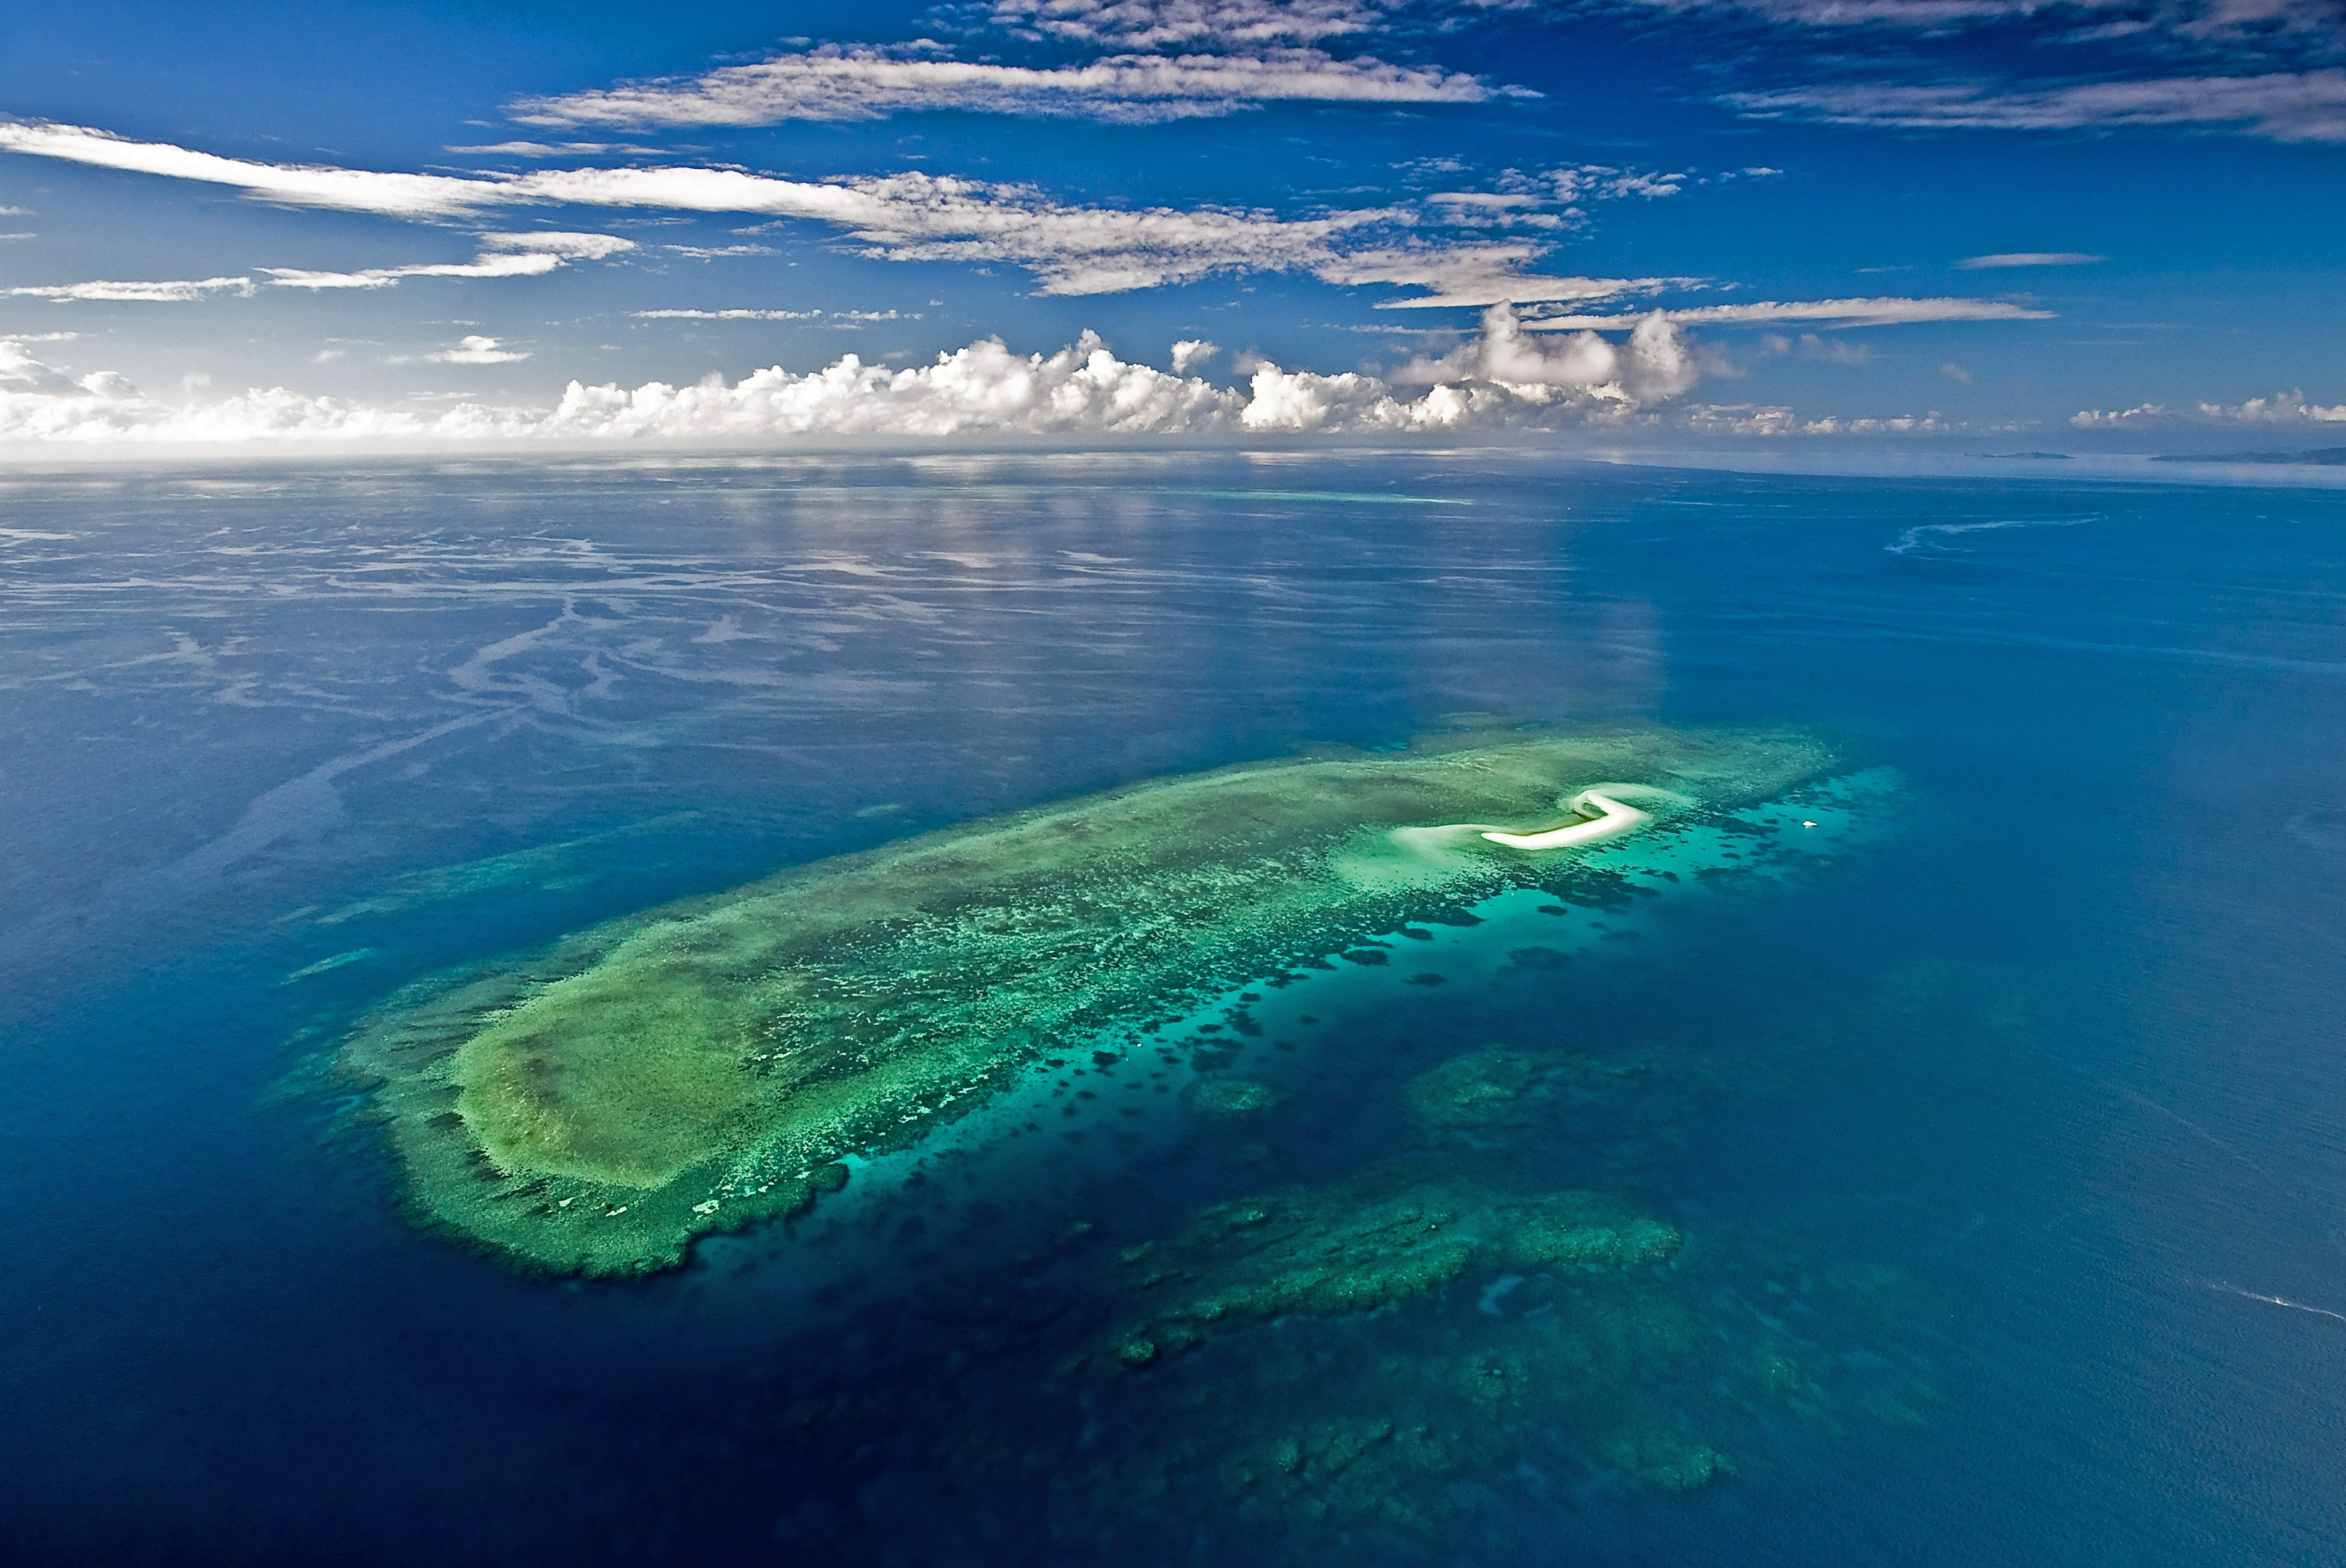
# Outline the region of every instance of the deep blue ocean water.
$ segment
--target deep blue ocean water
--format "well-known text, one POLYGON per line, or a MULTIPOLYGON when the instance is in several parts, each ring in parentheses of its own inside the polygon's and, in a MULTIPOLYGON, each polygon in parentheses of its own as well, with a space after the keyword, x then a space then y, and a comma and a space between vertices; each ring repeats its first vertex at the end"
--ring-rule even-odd
MULTIPOLYGON (((2076 481, 1759 477, 1455 457, 1186 457, 377 466, 12 475, 0 491, 0 1557, 29 1563, 1227 1563, 1312 1561, 1606 1563, 2328 1563, 2346 1558, 2346 494, 2076 481), (1395 746, 1466 713, 1518 724, 1799 725, 1907 781, 1900 830, 1796 881, 1668 912, 1603 955, 1364 1005, 1280 1069, 1285 1102, 1260 1125, 994 1169, 974 1191, 852 1189, 833 1217, 707 1243, 686 1269, 628 1285, 532 1279, 410 1226, 362 1098, 321 1066, 356 1018, 402 985, 648 906, 912 832, 1127 782, 1328 744, 1395 746), (1200 1205, 1369 1167, 1402 1140, 1394 1086, 1465 1048, 1557 1044, 1678 1062, 1517 1155, 1527 1178, 1604 1188, 1760 1257, 1753 1278, 1855 1268, 1897 1282, 1866 1320, 1823 1337, 1854 1379, 1892 1369, 1896 1409, 1800 1401, 1735 1426, 1731 1473, 1680 1492, 1498 1445, 1432 1528, 1289 1531, 1202 1489, 1164 1501, 1071 1491, 1065 1467, 1102 1442, 1035 1380, 1055 1333, 1035 1270, 1080 1296, 1089 1262, 1031 1255, 1080 1217, 1105 1248, 1164 1234, 1200 1205), (927 1426, 975 1413, 1015 1451, 974 1465, 927 1426)), ((1510 1309, 1472 1279, 1454 1309, 1510 1309)))

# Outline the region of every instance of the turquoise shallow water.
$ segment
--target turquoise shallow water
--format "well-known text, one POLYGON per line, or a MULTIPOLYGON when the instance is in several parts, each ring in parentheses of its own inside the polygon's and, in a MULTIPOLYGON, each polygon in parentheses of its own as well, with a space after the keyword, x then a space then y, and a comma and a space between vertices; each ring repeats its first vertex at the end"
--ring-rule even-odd
POLYGON ((26 1562, 1171 1562, 1964 1563, 2333 1562, 2346 1342, 2340 1035, 2343 501, 2333 494, 2051 481, 1835 480, 1362 456, 421 467, 10 477, 0 518, 0 1024, 4 1024, 0 1553, 26 1562), (1127 1119, 1111 1088, 1046 1135, 867 1170, 813 1219, 706 1243, 688 1269, 631 1286, 531 1280, 408 1226, 362 1100, 316 1066, 356 1016, 403 984, 672 898, 984 814, 1317 744, 1388 746, 1472 722, 1801 726, 1894 787, 1844 850, 1688 895, 1494 910, 1168 1031, 1180 1063, 1127 1119), (1492 1245, 1454 1279, 1374 1311, 1281 1314, 1135 1377, 1068 1371, 1154 1311, 1129 1247, 1229 1285, 1290 1244, 1199 1240, 1198 1212, 1247 1202, 1329 1246, 1397 1203, 1475 1205, 1556 1191, 1593 1192, 1684 1238, 1636 1289, 1492 1245))

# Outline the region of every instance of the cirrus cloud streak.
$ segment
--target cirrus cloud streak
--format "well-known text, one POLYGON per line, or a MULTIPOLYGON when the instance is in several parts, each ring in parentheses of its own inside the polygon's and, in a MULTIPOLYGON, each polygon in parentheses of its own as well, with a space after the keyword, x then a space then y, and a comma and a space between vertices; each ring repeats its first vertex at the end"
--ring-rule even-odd
MULTIPOLYGON (((709 167, 589 168, 460 177, 281 165, 223 158, 167 144, 135 142, 86 127, 0 122, 0 150, 238 188, 261 199, 420 219, 465 217, 497 208, 532 205, 754 214, 808 220, 841 230, 882 260, 1015 265, 1032 273, 1046 294, 1086 295, 1150 288, 1234 272, 1297 272, 1341 285, 1421 286, 1445 302, 1606 298, 1640 286, 1628 280, 1542 277, 1527 270, 1540 250, 1525 241, 1413 238, 1414 209, 1390 207, 1292 219, 1246 209, 1086 207, 1055 201, 1031 188, 913 172, 816 183, 709 167)), ((372 287, 366 282, 301 286, 372 287)))
POLYGON ((1527 323, 1534 331, 1575 331, 1627 328, 1656 316, 1680 324, 1753 324, 1785 321, 1811 321, 1836 327, 1873 327, 1931 322, 2048 320, 2055 313, 2007 301, 1958 297, 1915 298, 1875 297, 1800 301, 1760 301, 1665 310, 1639 314, 1617 313, 1552 316, 1527 323))
POLYGON ((2091 82, 2022 90, 1999 89, 1984 84, 1856 84, 1726 95, 1723 101, 1753 117, 1801 119, 1842 125, 1923 129, 1977 128, 2036 131, 2154 127, 2243 129, 2278 141, 2346 142, 2346 70, 2335 69, 2091 82))
POLYGON ((250 279, 241 276, 228 276, 192 280, 92 280, 59 285, 15 286, 5 290, 9 297, 43 299, 61 303, 80 301, 157 303, 184 303, 229 292, 249 298, 256 290, 250 279))
POLYGON ((866 120, 903 112, 955 110, 1135 123, 1225 115, 1276 100, 1388 104, 1480 103, 1500 96, 1536 96, 1521 89, 1493 89, 1475 77, 1432 67, 1398 66, 1370 59, 1338 59, 1313 49, 1282 49, 1252 56, 1123 55, 1071 66, 1039 69, 837 46, 712 70, 696 77, 666 79, 519 103, 512 117, 534 126, 763 126, 791 120, 866 120))

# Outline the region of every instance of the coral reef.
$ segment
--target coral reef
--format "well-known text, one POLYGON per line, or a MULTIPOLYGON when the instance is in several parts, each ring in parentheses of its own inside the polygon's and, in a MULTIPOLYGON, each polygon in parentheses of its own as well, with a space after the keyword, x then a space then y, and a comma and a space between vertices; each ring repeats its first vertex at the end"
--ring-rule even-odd
POLYGON ((1912 1427, 1939 1398, 1912 1341, 1934 1310, 1928 1296, 1896 1270, 1833 1263, 1800 1243, 1749 1230, 1671 1225, 1589 1193, 1525 1194, 1417 1158, 1206 1208, 1155 1240, 1093 1255, 1086 1235, 1071 1233, 1063 1257, 932 1286, 920 1314, 946 1335, 899 1375, 793 1401, 782 1420, 813 1454, 861 1454, 853 1484, 902 1488, 904 1519, 955 1518, 973 1529, 996 1507, 1065 1546, 1159 1561, 1161 1543, 1211 1537, 1240 1560, 1320 1562, 1334 1548, 1417 1562, 1455 1542, 1463 1513, 1515 1500, 1623 1489, 1670 1495, 1768 1471, 1789 1440, 1839 1437, 1858 1425, 1912 1427))
POLYGON ((1261 1321, 1300 1315, 1323 1318, 1377 1309, 1445 1287, 1471 1269, 1613 1272, 1667 1259, 1680 1241, 1672 1227, 1629 1214, 1595 1195, 1570 1192, 1514 1200, 1433 1178, 1399 1181, 1380 1173, 1334 1188, 1300 1190, 1209 1207, 1172 1238, 1131 1248, 1119 1258, 1128 1292, 1150 1303, 1148 1318, 1116 1334, 1115 1358, 1125 1366, 1148 1366, 1160 1356, 1261 1321))
POLYGON ((1205 1115, 1230 1119, 1252 1117, 1273 1108, 1285 1096, 1273 1085, 1257 1079, 1231 1077, 1209 1079, 1195 1085, 1187 1095, 1187 1102, 1192 1109, 1205 1115))
POLYGON ((1433 1133, 1510 1131, 1521 1127, 1540 1106, 1569 1100, 1649 1070, 1647 1062, 1638 1058, 1605 1059, 1562 1053, 1525 1053, 1494 1046, 1451 1059, 1413 1080, 1405 1090, 1410 1107, 1421 1125, 1433 1133))
POLYGON ((427 1220, 537 1269, 593 1275, 636 1274, 677 1264, 695 1235, 803 1207, 825 1184, 825 1168, 908 1145, 982 1105, 1046 1052, 1117 1043, 1224 990, 1511 889, 1569 885, 1578 854, 1524 852, 1479 839, 1428 845, 1395 830, 1467 819, 1539 826, 1589 779, 1643 779, 1688 807, 1656 809, 1654 836, 1812 778, 1831 759, 1814 741, 1794 734, 1638 729, 1453 740, 1438 749, 1307 758, 1160 780, 818 863, 733 891, 584 932, 546 953, 415 989, 366 1023, 345 1048, 345 1065, 370 1080, 416 1208, 427 1220))
POLYGON ((1553 1486, 1606 1478, 1660 1492, 1688 1492, 1736 1471, 1735 1451, 1758 1444, 1767 1420, 1917 1422, 1936 1394, 1896 1340, 1923 1308, 1913 1286, 1890 1270, 1824 1268, 1719 1233, 1690 1235, 1606 1199, 1576 1192, 1525 1196, 1404 1166, 1209 1210, 1155 1246, 1126 1249, 1114 1264, 1121 1298, 1146 1306, 1061 1367, 1060 1377, 1088 1387, 1086 1453, 1073 1457, 1103 1506, 1250 1520, 1279 1535, 1361 1525, 1431 1532, 1495 1481, 1553 1486))

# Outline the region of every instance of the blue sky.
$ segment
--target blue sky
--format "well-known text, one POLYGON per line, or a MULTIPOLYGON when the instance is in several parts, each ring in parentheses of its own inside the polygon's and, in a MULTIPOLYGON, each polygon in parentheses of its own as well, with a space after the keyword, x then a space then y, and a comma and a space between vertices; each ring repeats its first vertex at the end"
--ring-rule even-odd
POLYGON ((813 445, 839 440, 1506 440, 1763 446, 1897 442, 2005 448, 2165 450, 2346 445, 2346 5, 2265 0, 1762 0, 1520 4, 1413 0, 984 0, 968 5, 236 5, 199 8, 97 1, 0 23, 0 443, 135 451, 159 442, 813 445))

